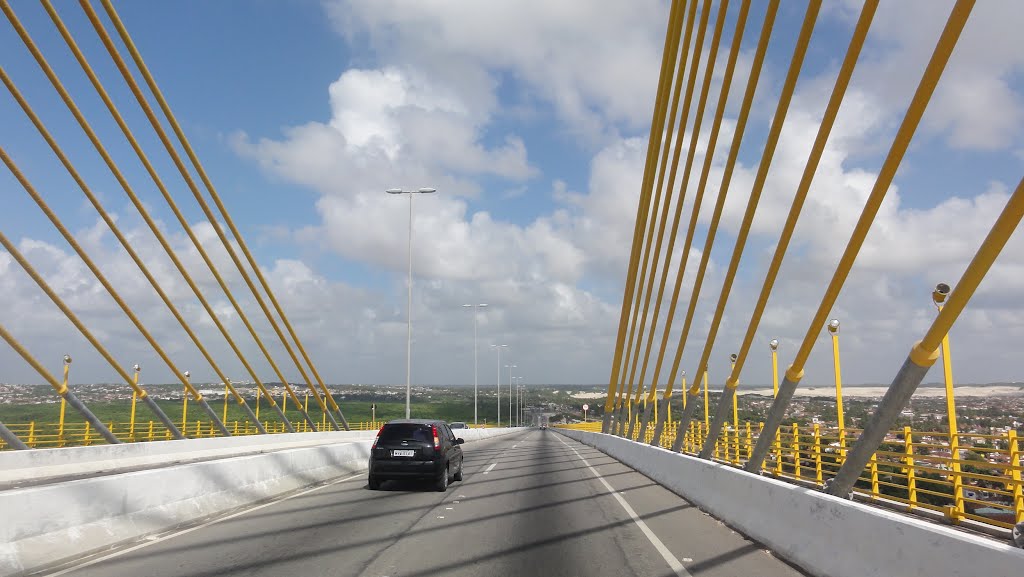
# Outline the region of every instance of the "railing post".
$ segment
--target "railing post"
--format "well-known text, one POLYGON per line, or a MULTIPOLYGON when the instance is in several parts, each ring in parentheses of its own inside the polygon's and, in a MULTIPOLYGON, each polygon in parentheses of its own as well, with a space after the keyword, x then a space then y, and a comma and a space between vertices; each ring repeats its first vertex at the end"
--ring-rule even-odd
POLYGON ((752 431, 751 424, 748 420, 745 427, 746 431, 745 441, 746 441, 745 451, 745 455, 748 460, 751 453, 753 443, 752 442, 752 431))
POLYGON ((1022 487, 1022 474, 1021 470, 1022 464, 1021 460, 1022 455, 1016 431, 1011 429, 1007 434, 1008 442, 1008 450, 1010 459, 1011 471, 1011 478, 1014 484, 1013 492, 1015 516, 1015 522, 1020 523, 1024 522, 1024 487, 1022 487))
POLYGON ((816 422, 813 427, 813 437, 814 441, 813 452, 815 463, 815 480, 820 486, 823 482, 823 477, 821 453, 821 444, 820 425, 816 422))
POLYGON ((879 490, 878 469, 877 460, 877 450, 874 454, 873 452, 870 459, 871 495, 873 499, 878 498, 880 493, 879 490))
POLYGON ((88 447, 91 443, 90 436, 90 423, 87 421, 85 425, 83 437, 83 445, 88 447))
POLYGON ((65 444, 64 436, 66 407, 67 403, 65 398, 61 397, 58 430, 58 446, 62 448, 65 444))
MULTIPOLYGON (((234 422, 233 429, 233 435, 237 435, 238 433, 238 421, 237 418, 234 422)), ((248 422, 246 425, 246 432, 248 432, 248 422)))
POLYGON ((154 431, 154 423, 151 419, 149 422, 148 428, 147 441, 152 442, 154 439, 153 435, 154 431))
POLYGON ((917 503, 915 460, 913 451, 912 432, 910 426, 904 426, 905 455, 905 462, 907 470, 907 480, 908 492, 909 508, 913 509, 917 503))
MULTIPOLYGON (((782 475, 782 427, 775 428, 775 477, 782 475)), ((765 423, 761 423, 762 429, 765 423)))
POLYGON ((793 438, 792 447, 794 458, 794 472, 797 479, 801 479, 801 468, 800 447, 798 431, 798 425, 795 421, 792 425, 792 430, 793 438))
POLYGON ((35 421, 31 421, 30 423, 27 444, 30 448, 35 448, 35 421))

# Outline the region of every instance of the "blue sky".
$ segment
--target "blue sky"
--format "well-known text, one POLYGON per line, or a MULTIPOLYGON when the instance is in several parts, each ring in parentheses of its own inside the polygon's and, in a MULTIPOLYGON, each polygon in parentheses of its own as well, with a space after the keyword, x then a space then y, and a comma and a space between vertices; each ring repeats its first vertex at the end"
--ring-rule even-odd
MULTIPOLYGON (((118 3, 117 8, 247 240, 329 381, 393 383, 404 381, 406 200, 382 194, 384 188, 434 186, 438 195, 416 199, 415 382, 472 382, 471 324, 462 302, 492 303, 481 316, 481 358, 494 362, 487 344, 506 341, 531 382, 597 383, 607 379, 667 17, 667 2, 613 2, 597 11, 591 3, 498 2, 488 7, 443 1, 409 3, 354 1, 118 3)), ((976 8, 864 252, 833 314, 843 317, 848 382, 886 382, 931 318, 926 295, 936 281, 954 282, 1022 173, 1024 159, 1024 59, 1014 48, 1021 6, 1005 0, 976 8)), ((800 341, 944 22, 950 3, 913 2, 880 9, 807 207, 761 331, 793 349, 800 341)), ((738 343, 860 6, 855 2, 828 4, 822 12, 716 348, 713 375, 738 343)), ((126 279, 125 296, 198 378, 214 378, 149 288, 126 264, 127 258, 5 90, 0 96, 0 143, 81 239, 87 239, 111 278, 126 279)), ((130 233, 231 375, 245 375, 203 314, 6 21, 0 27, 0 61, 126 232, 130 233)), ((155 383, 171 376, 120 315, 6 169, 0 172, 0 231, 19 244, 128 364, 141 359, 155 383)), ((779 16, 687 347, 683 366, 696 362, 803 14, 806 4, 785 2, 779 16)), ((964 342, 957 369, 967 381, 1021 380, 1019 368, 993 331, 1024 338, 1024 313, 1012 296, 1024 288, 1024 251, 1019 233, 953 335, 964 342)), ((190 263, 202 265, 39 4, 17 1, 13 7, 145 201, 190 263)), ((111 372, 10 261, 4 261, 0 276, 9 297, 0 320, 46 362, 74 350, 77 379, 109 381, 111 372)), ((79 6, 63 3, 57 8, 204 241, 213 240, 208 223, 160 147, 79 6)), ((765 7, 754 3, 682 290, 676 332, 681 325, 765 7)), ((254 357, 256 348, 207 274, 197 273, 218 310, 254 357)), ((7 382, 39 380, 7 349, 0 352, 7 382)), ((819 350, 807 372, 812 380, 830 377, 827 350, 819 350)), ((763 358, 748 363, 749 383, 769 383, 763 358)), ((714 111, 726 55, 722 48, 707 113, 714 111)), ((727 12, 725 43, 732 37, 738 4, 727 12)), ((703 149, 694 163, 693 186, 703 161, 703 149)))

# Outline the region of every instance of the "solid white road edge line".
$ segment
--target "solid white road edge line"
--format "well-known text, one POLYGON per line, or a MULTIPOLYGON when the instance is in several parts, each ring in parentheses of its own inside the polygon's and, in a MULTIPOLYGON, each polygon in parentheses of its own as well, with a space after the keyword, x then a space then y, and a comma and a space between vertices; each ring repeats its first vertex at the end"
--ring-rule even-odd
POLYGON ((678 577, 692 577, 682 564, 636 513, 635 511, 621 495, 613 489, 611 485, 591 466, 587 460, 580 455, 576 448, 568 444, 559 435, 559 441, 572 450, 593 474, 605 487, 608 491, 619 503, 640 529, 678 577))
POLYGON ((296 493, 292 493, 278 499, 222 517, 216 518, 202 524, 179 531, 124 549, 63 569, 53 573, 46 573, 46 577, 57 577, 143 548, 202 529, 220 522, 228 520, 274 505, 292 498, 308 494, 333 485, 361 477, 365 477, 366 473, 362 472, 352 476, 336 480, 296 493))

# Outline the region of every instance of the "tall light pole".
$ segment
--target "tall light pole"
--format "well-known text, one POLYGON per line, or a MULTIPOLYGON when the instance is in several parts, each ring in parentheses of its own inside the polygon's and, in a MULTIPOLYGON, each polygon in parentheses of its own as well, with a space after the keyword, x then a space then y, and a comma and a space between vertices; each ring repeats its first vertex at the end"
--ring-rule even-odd
POLYGON ((834 371, 834 380, 836 393, 837 413, 837 424, 839 431, 840 455, 845 457, 845 450, 846 444, 845 439, 846 433, 845 426, 843 402, 842 390, 841 369, 838 336, 841 322, 837 319, 833 319, 827 324, 827 329, 831 336, 833 347, 834 371))
POLYGON ((513 416, 513 399, 514 395, 513 392, 512 373, 512 369, 517 367, 517 365, 511 364, 506 366, 509 370, 509 427, 513 426, 512 418, 513 416))
POLYGON ((412 247, 413 213, 413 195, 434 193, 437 189, 424 187, 416 190, 404 190, 400 188, 393 188, 385 190, 389 194, 409 194, 408 246, 408 288, 407 311, 407 387, 405 417, 410 419, 411 385, 411 357, 412 323, 411 309, 412 305, 412 247))
POLYGON ((501 370, 502 366, 501 361, 501 352, 502 348, 507 348, 508 344, 492 344, 490 348, 496 349, 498 353, 497 378, 497 418, 496 425, 500 428, 500 411, 501 407, 500 392, 501 370))
POLYGON ((478 358, 477 335, 477 315, 478 309, 487 307, 487 304, 483 303, 481 304, 463 304, 462 306, 471 310, 473 314, 473 320, 474 338, 473 342, 474 360, 474 426, 478 426, 478 358))
POLYGON ((519 376, 515 377, 516 387, 516 422, 517 426, 522 426, 522 422, 524 399, 524 387, 522 384, 523 376, 519 376))
MULTIPOLYGON (((953 508, 954 512, 953 521, 958 524, 964 511, 963 488, 961 473, 959 441, 950 353, 948 332, 941 340, 941 354, 946 394, 947 416, 949 427, 949 443, 951 454, 951 467, 954 474, 954 504, 953 508)), ((949 285, 944 283, 938 283, 932 294, 932 301, 941 313, 943 305, 950 293, 951 289, 949 285)))

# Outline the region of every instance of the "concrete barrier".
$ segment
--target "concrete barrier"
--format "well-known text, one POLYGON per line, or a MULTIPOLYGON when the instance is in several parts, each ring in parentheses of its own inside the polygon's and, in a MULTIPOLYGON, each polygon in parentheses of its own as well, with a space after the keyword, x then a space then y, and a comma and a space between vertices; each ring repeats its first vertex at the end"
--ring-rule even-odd
MULTIPOLYGON (((348 432, 318 433, 143 443, 131 445, 48 449, 0 454, 8 464, 17 465, 20 477, 28 479, 34 462, 41 471, 95 468, 98 464, 117 463, 123 458, 155 465, 163 461, 167 466, 0 491, 0 576, 4 577, 33 571, 174 527, 224 513, 301 488, 365 471, 374 432, 348 432), (171 464, 194 457, 193 447, 200 452, 221 452, 216 460, 171 464), (264 452, 226 457, 228 451, 251 451, 255 449, 264 452), (263 446, 250 439, 262 440, 263 446)), ((517 429, 476 429, 457 432, 467 443, 513 432, 517 429)))
POLYGON ((225 437, 132 443, 0 452, 0 487, 6 488, 20 483, 35 484, 57 480, 63 477, 114 473, 131 469, 242 455, 373 438, 377 431, 352 431, 348 432, 319 432, 225 437))
POLYGON ((1024 551, 993 540, 890 511, 838 498, 816 491, 753 474, 734 468, 605 434, 566 430, 556 431, 592 446, 640 472, 753 539, 764 544, 780 556, 814 575, 822 577, 1007 577, 1024 575, 1024 551))

